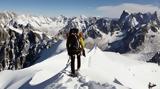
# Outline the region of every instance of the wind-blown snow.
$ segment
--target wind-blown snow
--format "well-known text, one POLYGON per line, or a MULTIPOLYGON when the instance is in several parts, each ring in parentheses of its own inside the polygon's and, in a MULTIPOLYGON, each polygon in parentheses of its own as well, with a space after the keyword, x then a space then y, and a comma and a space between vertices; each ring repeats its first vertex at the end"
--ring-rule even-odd
MULTIPOLYGON (((160 72, 160 68, 157 64, 147 63, 135 60, 129 57, 124 56, 118 53, 108 52, 104 52, 99 49, 100 48, 94 47, 91 51, 87 52, 86 57, 82 57, 82 66, 80 72, 80 76, 78 77, 73 78, 67 75, 68 71, 70 71, 70 67, 66 66, 69 56, 68 58, 67 51, 63 49, 65 49, 65 42, 60 42, 60 45, 57 46, 57 51, 61 53, 58 54, 50 57, 45 60, 34 65, 30 67, 20 70, 7 70, 0 72, 0 88, 3 89, 19 89, 17 88, 24 89, 130 89, 128 88, 135 89, 147 89, 149 82, 156 84, 157 86, 152 89, 160 89, 160 81, 159 83, 160 77, 159 78, 160 72)), ((53 51, 50 50, 51 53, 55 53, 56 49, 52 49, 53 51)), ((44 56, 46 55, 41 54, 44 56)))

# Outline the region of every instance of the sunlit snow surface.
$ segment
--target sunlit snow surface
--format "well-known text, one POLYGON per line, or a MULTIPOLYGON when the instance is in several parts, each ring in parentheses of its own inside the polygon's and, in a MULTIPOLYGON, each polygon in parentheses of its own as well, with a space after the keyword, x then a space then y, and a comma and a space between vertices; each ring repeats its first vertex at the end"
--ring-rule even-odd
POLYGON ((79 70, 80 76, 72 78, 73 77, 68 76, 68 74, 70 70, 70 66, 66 67, 67 62, 69 58, 65 49, 65 42, 61 41, 57 46, 52 48, 48 50, 49 52, 47 53, 47 50, 42 54, 44 59, 45 57, 43 56, 50 56, 50 57, 34 65, 30 67, 20 70, 7 70, 0 72, 0 89, 130 89, 128 88, 135 89, 147 89, 149 82, 158 85, 152 89, 160 89, 160 68, 157 64, 147 63, 133 59, 137 57, 130 57, 129 55, 125 56, 118 53, 108 52, 104 52, 99 49, 100 48, 95 47, 91 50, 86 50, 86 57, 82 57, 82 64, 80 72, 79 70), (50 53, 50 55, 46 55, 49 53, 50 53))

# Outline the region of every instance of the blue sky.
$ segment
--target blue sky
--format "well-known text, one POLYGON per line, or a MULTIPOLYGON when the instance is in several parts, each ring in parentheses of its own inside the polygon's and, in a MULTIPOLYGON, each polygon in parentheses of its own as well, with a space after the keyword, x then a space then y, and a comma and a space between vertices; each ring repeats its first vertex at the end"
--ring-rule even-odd
POLYGON ((0 11, 14 11, 18 13, 29 13, 35 15, 55 16, 61 15, 70 16, 78 16, 84 14, 82 15, 91 16, 100 16, 115 17, 119 16, 122 11, 118 8, 124 9, 126 9, 130 8, 132 12, 132 9, 134 9, 134 6, 140 6, 140 8, 148 9, 153 8, 150 10, 157 10, 158 7, 159 9, 160 0, 1 0, 0 3, 0 11), (117 13, 115 12, 120 11, 117 13), (144 5, 146 6, 143 6, 144 5))

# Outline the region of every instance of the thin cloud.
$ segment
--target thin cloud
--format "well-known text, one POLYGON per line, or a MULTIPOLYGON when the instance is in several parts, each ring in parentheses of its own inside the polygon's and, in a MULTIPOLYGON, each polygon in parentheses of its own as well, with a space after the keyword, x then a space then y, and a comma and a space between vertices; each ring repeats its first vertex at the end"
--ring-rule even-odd
POLYGON ((141 13, 151 12, 152 13, 156 11, 157 11, 159 15, 160 13, 160 8, 158 6, 154 6, 150 4, 145 4, 147 5, 142 4, 128 3, 123 3, 123 4, 111 6, 103 6, 97 7, 97 11, 98 11, 104 15, 105 16, 112 17, 110 18, 115 18, 120 17, 121 14, 123 10, 126 10, 132 13, 143 12, 141 13))

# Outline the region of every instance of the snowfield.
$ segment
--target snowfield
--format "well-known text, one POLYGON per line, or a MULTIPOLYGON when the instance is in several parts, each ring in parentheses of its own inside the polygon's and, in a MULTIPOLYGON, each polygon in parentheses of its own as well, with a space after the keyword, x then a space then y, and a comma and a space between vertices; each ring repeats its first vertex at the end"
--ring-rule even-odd
POLYGON ((147 63, 133 59, 133 57, 127 56, 122 55, 118 53, 108 52, 104 52, 99 49, 100 48, 95 47, 91 50, 87 51, 86 55, 88 55, 86 57, 82 57, 82 64, 80 72, 79 70, 80 76, 72 78, 73 77, 68 76, 69 71, 70 73, 70 67, 68 63, 67 65, 67 62, 69 58, 65 49, 65 41, 61 41, 56 47, 53 47, 48 50, 45 50, 44 54, 43 52, 42 54, 42 58, 47 58, 47 59, 41 61, 30 67, 24 69, 18 70, 7 70, 0 72, 0 89, 148 89, 148 85, 150 81, 152 84, 156 84, 158 86, 156 86, 151 89, 160 89, 160 68, 158 65, 151 63, 147 63), (48 58, 47 57, 43 56, 48 56, 48 58))

